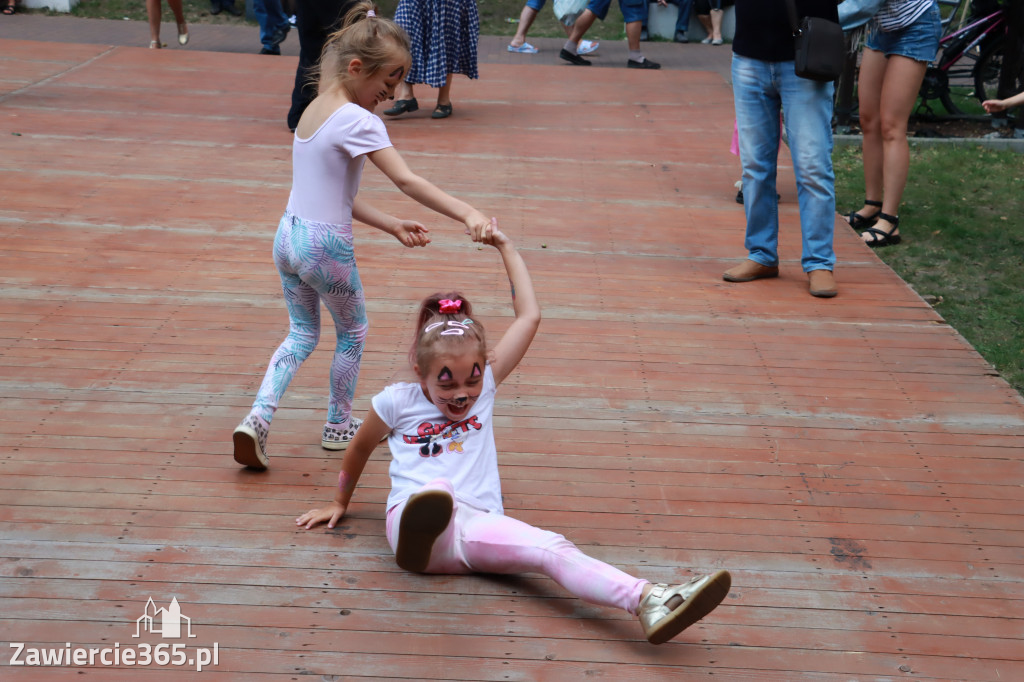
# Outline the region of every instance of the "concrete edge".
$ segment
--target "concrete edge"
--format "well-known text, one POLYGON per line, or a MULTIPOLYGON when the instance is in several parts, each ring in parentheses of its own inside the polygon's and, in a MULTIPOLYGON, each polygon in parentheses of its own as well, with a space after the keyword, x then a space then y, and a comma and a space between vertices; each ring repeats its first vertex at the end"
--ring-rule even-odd
MULTIPOLYGON (((959 147, 974 147, 978 146, 996 150, 1008 150, 1024 155, 1024 139, 986 138, 941 138, 913 137, 908 139, 911 146, 930 147, 952 146, 959 147)), ((861 135, 838 135, 833 135, 834 147, 861 146, 861 135)))

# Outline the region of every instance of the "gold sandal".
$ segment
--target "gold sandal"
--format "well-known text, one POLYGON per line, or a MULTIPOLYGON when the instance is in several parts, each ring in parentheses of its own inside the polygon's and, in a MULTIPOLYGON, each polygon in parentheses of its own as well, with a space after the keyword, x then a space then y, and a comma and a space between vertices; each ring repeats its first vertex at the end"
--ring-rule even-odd
POLYGON ((671 639, 715 609, 728 594, 731 584, 731 577, 728 571, 720 570, 708 576, 696 577, 684 584, 672 586, 663 583, 653 585, 647 596, 639 604, 638 615, 646 637, 651 644, 661 644, 671 639), (676 597, 680 598, 675 606, 670 607, 668 603, 676 597))

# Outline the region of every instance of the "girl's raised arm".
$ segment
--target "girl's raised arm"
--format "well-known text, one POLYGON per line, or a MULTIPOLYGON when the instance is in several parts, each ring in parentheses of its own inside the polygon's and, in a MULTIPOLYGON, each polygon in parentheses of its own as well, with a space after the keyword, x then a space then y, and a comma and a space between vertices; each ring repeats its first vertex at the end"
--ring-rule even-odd
POLYGON ((296 519, 296 525, 309 529, 322 522, 327 522, 327 528, 333 528, 346 512, 356 485, 370 456, 375 448, 391 430, 371 407, 365 420, 360 426, 345 452, 338 481, 338 488, 333 501, 324 507, 308 511, 296 519))
POLYGON ((472 234, 473 230, 480 231, 488 222, 488 218, 468 204, 448 194, 425 179, 412 172, 394 147, 387 147, 367 154, 368 158, 406 195, 434 211, 465 224, 467 234, 472 234))
POLYGON ((473 240, 495 246, 501 255, 510 283, 515 319, 494 349, 494 357, 491 366, 496 384, 500 384, 519 363, 533 340, 541 319, 541 312, 527 267, 511 240, 498 229, 496 220, 492 220, 481 232, 479 238, 473 240))

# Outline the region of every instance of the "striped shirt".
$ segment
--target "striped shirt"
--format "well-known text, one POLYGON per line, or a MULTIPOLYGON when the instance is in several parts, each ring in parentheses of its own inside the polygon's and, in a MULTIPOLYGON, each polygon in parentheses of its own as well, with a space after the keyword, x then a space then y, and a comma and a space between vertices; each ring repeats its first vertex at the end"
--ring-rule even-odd
POLYGON ((875 17, 880 29, 885 32, 895 31, 911 25, 936 3, 936 0, 887 0, 875 17))

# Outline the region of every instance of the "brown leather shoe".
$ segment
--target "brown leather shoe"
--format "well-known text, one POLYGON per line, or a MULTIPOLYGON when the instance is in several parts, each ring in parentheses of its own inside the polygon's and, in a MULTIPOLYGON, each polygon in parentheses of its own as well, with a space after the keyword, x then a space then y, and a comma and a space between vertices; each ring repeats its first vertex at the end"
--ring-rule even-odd
POLYGON ((728 270, 723 275, 723 280, 731 282, 747 282, 765 278, 773 278, 778 276, 779 271, 777 266, 765 266, 747 258, 743 263, 728 270))
POLYGON ((836 282, 832 271, 822 269, 808 272, 810 294, 815 297, 828 298, 835 297, 838 292, 836 282))

